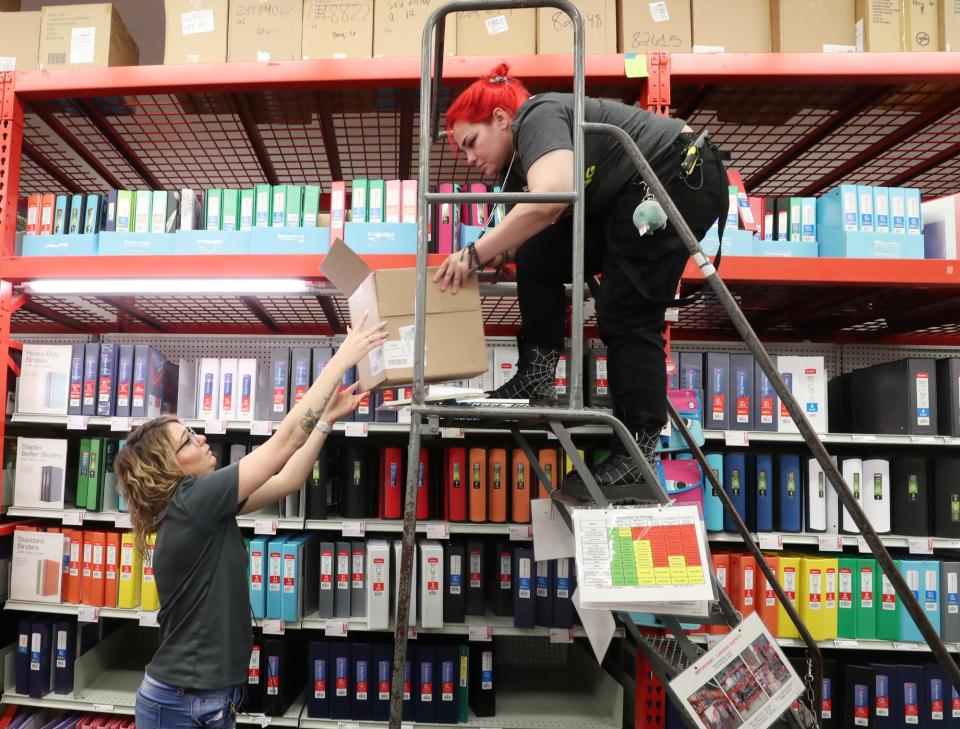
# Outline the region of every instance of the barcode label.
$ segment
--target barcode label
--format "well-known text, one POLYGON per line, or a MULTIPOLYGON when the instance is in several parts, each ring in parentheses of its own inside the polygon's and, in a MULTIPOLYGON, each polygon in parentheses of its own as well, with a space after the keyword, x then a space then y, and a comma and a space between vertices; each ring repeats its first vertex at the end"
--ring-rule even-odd
POLYGON ((64 52, 57 53, 48 53, 47 60, 48 65, 60 64, 65 64, 67 59, 67 54, 64 52))

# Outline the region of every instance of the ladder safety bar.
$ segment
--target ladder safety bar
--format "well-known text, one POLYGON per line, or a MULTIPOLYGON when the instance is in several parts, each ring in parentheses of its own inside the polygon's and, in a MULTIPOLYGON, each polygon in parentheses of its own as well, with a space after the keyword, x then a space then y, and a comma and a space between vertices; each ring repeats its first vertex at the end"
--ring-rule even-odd
POLYGON ((540 193, 528 192, 510 193, 512 192, 462 193, 425 193, 424 197, 428 203, 476 203, 485 202, 493 204, 503 203, 507 204, 522 203, 573 203, 576 199, 576 194, 571 192, 546 192, 540 193))

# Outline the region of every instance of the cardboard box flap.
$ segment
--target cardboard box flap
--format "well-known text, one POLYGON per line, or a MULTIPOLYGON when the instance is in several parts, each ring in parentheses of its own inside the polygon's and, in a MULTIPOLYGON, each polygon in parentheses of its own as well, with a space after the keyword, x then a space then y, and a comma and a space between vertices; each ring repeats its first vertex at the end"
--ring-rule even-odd
MULTIPOLYGON (((416 270, 412 268, 388 269, 375 272, 379 316, 384 317, 413 315, 416 286, 416 270)), ((427 269, 427 282, 426 311, 428 315, 476 310, 480 308, 479 291, 476 277, 472 276, 454 296, 449 288, 443 292, 432 280, 438 268, 432 267, 427 269)))
POLYGON ((345 244, 339 237, 332 244, 320 267, 325 276, 346 296, 350 296, 363 282, 370 275, 371 270, 364 261, 345 244))

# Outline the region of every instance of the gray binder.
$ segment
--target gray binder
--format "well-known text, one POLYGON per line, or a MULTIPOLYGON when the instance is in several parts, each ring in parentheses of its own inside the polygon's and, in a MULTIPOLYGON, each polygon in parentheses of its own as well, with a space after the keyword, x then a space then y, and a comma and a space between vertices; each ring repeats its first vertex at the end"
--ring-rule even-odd
POLYGON ((335 583, 334 616, 340 618, 349 618, 351 614, 351 577, 350 573, 351 565, 351 544, 347 542, 337 542, 335 556, 335 572, 336 578, 335 583))
POLYGON ((318 613, 320 618, 334 618, 336 575, 336 546, 334 542, 324 541, 320 545, 320 579, 318 613))
POLYGON ((952 561, 942 561, 941 566, 941 610, 940 614, 941 630, 941 637, 944 642, 960 642, 960 562, 952 561))
POLYGON ((366 617, 366 542, 357 540, 352 543, 350 591, 350 615, 354 617, 366 617))

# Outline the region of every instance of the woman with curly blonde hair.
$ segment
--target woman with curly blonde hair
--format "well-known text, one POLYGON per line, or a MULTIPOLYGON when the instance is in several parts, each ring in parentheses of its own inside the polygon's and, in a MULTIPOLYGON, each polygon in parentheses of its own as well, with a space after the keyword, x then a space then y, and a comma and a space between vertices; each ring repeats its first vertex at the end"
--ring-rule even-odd
POLYGON ((365 328, 366 316, 357 329, 351 330, 335 356, 266 442, 237 463, 215 470, 216 462, 205 439, 170 415, 154 418, 133 431, 115 460, 114 471, 129 508, 138 550, 146 556, 148 535, 156 533, 152 566, 160 601, 160 645, 147 668, 136 698, 137 729, 208 726, 233 727, 253 646, 245 544, 235 517, 276 502, 302 486, 334 422, 355 409, 361 398, 355 386, 339 391, 343 374, 386 339, 383 326, 365 328))

